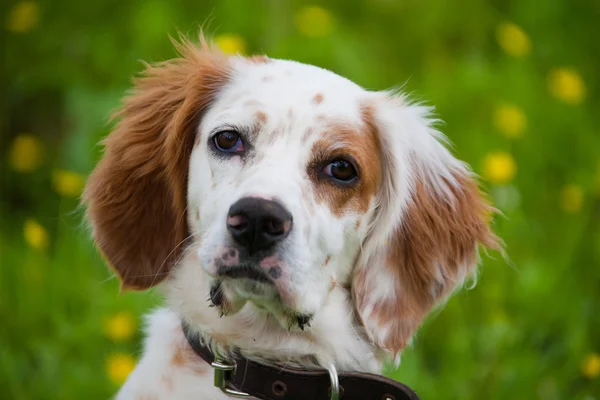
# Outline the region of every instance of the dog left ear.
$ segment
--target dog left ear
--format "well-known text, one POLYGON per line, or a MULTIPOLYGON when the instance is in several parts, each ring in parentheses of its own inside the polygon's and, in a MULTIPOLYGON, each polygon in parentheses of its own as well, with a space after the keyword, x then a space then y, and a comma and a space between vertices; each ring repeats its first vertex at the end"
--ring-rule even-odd
POLYGON ((489 205, 472 174, 464 164, 455 159, 440 142, 444 138, 431 126, 427 108, 408 104, 401 98, 387 94, 374 106, 365 108, 364 119, 370 129, 376 130, 382 143, 382 169, 384 173, 371 233, 365 244, 356 266, 352 287, 356 309, 369 335, 377 346, 396 355, 405 347, 430 310, 446 298, 474 272, 478 259, 478 244, 497 250, 501 247, 499 240, 490 229, 489 224, 495 210, 489 205))
POLYGON ((222 86, 229 80, 230 68, 227 57, 209 45, 201 35, 199 46, 186 41, 176 45, 182 57, 153 65, 147 66, 143 76, 135 80, 135 86, 116 117, 120 119, 115 128, 104 141, 105 149, 104 155, 88 179, 83 197, 97 246, 120 279, 123 288, 142 290, 157 284, 166 278, 182 252, 188 233, 186 217, 188 165, 201 117, 222 86))

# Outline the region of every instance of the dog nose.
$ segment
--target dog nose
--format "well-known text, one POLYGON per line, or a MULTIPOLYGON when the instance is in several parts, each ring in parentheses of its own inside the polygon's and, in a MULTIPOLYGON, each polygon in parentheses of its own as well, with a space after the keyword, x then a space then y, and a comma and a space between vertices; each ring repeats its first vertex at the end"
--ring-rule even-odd
POLYGON ((281 205, 278 202, 254 197, 246 197, 239 200, 230 207, 227 220, 227 228, 235 241, 239 244, 243 246, 251 253, 262 250, 266 250, 285 238, 292 229, 292 215, 281 205))

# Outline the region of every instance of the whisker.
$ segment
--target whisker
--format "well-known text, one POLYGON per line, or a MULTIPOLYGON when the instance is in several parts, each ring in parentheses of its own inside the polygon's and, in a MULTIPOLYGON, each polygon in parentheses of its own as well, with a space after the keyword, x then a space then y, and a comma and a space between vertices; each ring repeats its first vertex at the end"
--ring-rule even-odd
POLYGON ((112 275, 101 281, 100 280, 100 284, 104 284, 110 281, 115 279, 117 275, 113 274, 112 275))
MULTIPOLYGON (((191 233, 178 243, 167 255, 159 267, 156 271, 155 276, 152 282, 151 286, 155 284, 154 283, 159 275, 160 272, 172 254, 183 244, 194 235, 191 233)), ((181 255, 185 254, 185 250, 176 260, 175 264, 177 264, 181 259, 181 255)))
MULTIPOLYGON (((175 246, 169 253, 161 264, 159 270, 162 269, 162 268, 169 258, 173 252, 177 250, 177 248, 191 237, 193 236, 193 233, 191 233, 175 246)), ((183 211, 184 216, 185 216, 187 209, 187 204, 183 211)))
MULTIPOLYGON (((167 256, 157 271, 151 274, 141 274, 131 275, 130 278, 134 278, 155 277, 151 284, 153 285, 156 279, 160 276, 164 274, 163 272, 161 275, 160 271, 164 265, 167 261, 170 255, 180 247, 184 243, 194 235, 190 234, 179 243, 175 247, 167 256)), ((187 254, 184 250, 178 257, 175 261, 175 264, 179 263, 180 260, 187 254)))

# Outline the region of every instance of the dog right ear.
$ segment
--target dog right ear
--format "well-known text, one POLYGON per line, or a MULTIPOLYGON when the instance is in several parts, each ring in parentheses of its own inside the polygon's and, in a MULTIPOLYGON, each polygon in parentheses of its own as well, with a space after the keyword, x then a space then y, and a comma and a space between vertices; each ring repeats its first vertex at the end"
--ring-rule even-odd
POLYGON ((104 141, 105 151, 103 157, 88 179, 83 196, 96 245, 119 277, 123 288, 139 290, 150 288, 165 279, 183 250, 185 240, 189 236, 186 218, 186 207, 188 164, 201 116, 215 97, 218 90, 229 80, 230 69, 227 57, 210 46, 200 34, 200 46, 185 40, 176 44, 180 54, 180 58, 148 66, 141 77, 135 80, 133 90, 124 100, 124 104, 115 116, 119 121, 114 129, 104 141))
POLYGON ((402 351, 432 308, 442 302, 474 272, 477 264, 479 246, 502 251, 502 242, 491 230, 490 223, 495 211, 479 188, 476 180, 465 164, 455 159, 442 143, 442 135, 433 128, 426 108, 411 104, 402 98, 386 95, 365 114, 367 124, 378 133, 384 149, 382 160, 384 179, 380 189, 378 208, 370 239, 364 246, 356 266, 352 287, 356 309, 369 336, 377 346, 396 356, 402 351))

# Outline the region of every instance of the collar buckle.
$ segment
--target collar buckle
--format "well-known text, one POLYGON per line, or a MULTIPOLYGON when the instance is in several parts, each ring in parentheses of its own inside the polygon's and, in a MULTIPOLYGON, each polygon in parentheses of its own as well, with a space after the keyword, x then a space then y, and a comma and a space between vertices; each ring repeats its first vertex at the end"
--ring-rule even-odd
POLYGON ((247 393, 228 388, 230 374, 235 371, 236 367, 237 367, 235 363, 232 364, 228 363, 221 359, 215 357, 215 361, 211 363, 211 365, 214 371, 214 386, 220 389, 224 393, 232 397, 239 398, 248 398, 251 396, 247 393))

